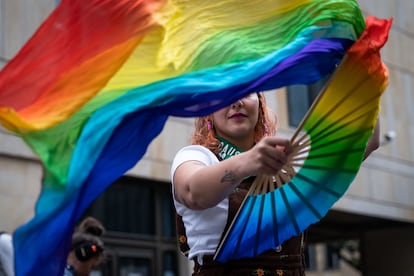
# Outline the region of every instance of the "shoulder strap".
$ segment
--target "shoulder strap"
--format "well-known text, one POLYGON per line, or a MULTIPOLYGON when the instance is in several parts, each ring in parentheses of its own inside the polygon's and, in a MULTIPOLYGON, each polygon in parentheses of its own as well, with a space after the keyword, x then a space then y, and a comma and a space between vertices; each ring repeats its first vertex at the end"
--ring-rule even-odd
POLYGON ((185 227, 181 216, 180 215, 176 213, 176 227, 177 239, 180 250, 187 258, 190 250, 189 246, 187 242, 187 239, 185 227))

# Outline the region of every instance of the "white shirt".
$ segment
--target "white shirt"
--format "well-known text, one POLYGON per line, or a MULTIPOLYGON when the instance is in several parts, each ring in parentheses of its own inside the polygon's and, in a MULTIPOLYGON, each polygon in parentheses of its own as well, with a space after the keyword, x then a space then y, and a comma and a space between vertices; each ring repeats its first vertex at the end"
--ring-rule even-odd
POLYGON ((214 254, 218 245, 226 224, 228 215, 228 199, 226 198, 214 207, 203 210, 193 210, 188 208, 184 205, 176 201, 175 197, 173 177, 176 169, 183 163, 192 160, 199 161, 206 165, 217 164, 219 161, 213 153, 205 147, 197 145, 193 145, 182 148, 176 155, 171 168, 171 181, 172 183, 174 204, 177 212, 182 218, 186 230, 187 242, 190 248, 188 259, 192 259, 197 256, 198 263, 202 264, 202 257, 205 255, 210 255, 214 254))
POLYGON ((6 274, 6 276, 13 276, 14 274, 14 256, 13 258, 14 253, 13 250, 12 237, 11 235, 6 233, 2 233, 1 235, 0 233, 0 265, 6 274))

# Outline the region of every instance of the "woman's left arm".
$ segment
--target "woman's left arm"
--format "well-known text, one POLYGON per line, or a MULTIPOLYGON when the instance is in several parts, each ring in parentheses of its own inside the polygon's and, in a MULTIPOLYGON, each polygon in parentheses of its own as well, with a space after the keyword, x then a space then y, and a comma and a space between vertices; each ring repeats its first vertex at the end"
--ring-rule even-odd
POLYGON ((376 125, 372 135, 369 140, 366 148, 364 156, 364 160, 374 151, 379 148, 380 144, 380 127, 379 118, 376 123, 376 125))

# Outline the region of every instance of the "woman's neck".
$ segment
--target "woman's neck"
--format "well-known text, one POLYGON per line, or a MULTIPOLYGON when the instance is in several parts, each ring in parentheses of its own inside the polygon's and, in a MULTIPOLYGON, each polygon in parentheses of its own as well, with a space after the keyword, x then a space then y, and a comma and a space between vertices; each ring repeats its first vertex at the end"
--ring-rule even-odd
POLYGON ((246 151, 253 147, 254 143, 254 139, 253 138, 245 139, 247 138, 243 139, 230 137, 221 136, 221 138, 227 140, 227 141, 241 149, 242 151, 246 151))

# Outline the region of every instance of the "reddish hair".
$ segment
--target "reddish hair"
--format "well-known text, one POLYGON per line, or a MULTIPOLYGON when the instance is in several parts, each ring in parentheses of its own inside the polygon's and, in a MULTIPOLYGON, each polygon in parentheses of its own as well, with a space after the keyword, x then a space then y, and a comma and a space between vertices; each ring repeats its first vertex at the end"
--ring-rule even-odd
MULTIPOLYGON (((220 143, 217 138, 214 127, 213 125, 210 130, 208 126, 209 115, 204 117, 196 118, 195 121, 195 129, 192 136, 192 145, 201 145, 206 147, 216 154, 220 151, 220 143)), ((273 120, 271 120, 270 115, 272 113, 269 107, 267 106, 265 97, 263 93, 258 93, 259 103, 259 109, 258 120, 255 129, 254 143, 258 142, 265 136, 275 135, 276 130, 276 118, 273 120)))

